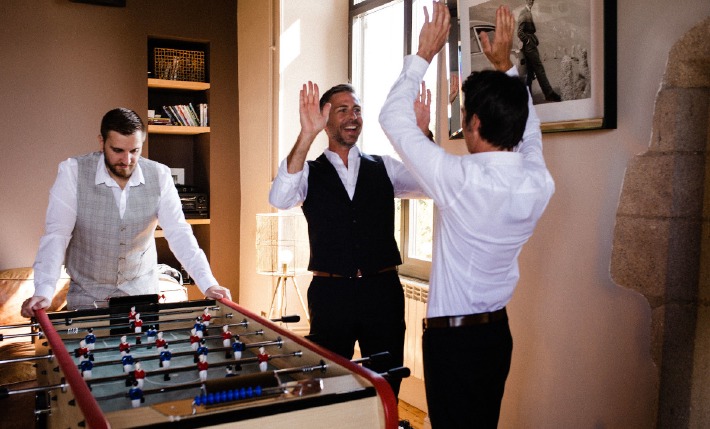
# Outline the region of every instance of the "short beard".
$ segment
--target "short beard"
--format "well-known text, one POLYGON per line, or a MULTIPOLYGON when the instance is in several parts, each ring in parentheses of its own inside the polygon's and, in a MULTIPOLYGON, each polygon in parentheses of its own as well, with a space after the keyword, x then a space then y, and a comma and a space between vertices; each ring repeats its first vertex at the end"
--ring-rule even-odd
POLYGON ((135 167, 135 163, 133 166, 134 167, 129 170, 125 171, 120 171, 116 169, 113 165, 109 164, 108 160, 104 157, 106 167, 115 175, 122 178, 129 179, 131 176, 135 167))

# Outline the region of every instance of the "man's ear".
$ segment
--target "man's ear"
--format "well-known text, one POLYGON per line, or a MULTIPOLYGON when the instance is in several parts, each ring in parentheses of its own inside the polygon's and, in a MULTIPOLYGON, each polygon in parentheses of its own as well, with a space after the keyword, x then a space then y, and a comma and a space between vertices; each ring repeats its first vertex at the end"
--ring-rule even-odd
POLYGON ((100 147, 100 151, 103 152, 104 148, 104 140, 101 134, 98 135, 98 140, 100 147))

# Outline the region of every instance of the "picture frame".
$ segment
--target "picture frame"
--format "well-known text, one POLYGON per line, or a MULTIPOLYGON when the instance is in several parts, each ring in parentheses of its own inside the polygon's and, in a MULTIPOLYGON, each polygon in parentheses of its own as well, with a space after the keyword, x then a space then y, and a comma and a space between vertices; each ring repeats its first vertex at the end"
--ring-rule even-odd
POLYGON ((616 0, 534 0, 532 8, 527 9, 527 0, 469 0, 449 0, 449 9, 452 14, 452 35, 449 42, 450 110, 450 138, 460 137, 459 103, 453 93, 456 84, 460 85, 471 72, 492 67, 480 49, 480 33, 485 32, 495 38, 495 10, 502 5, 509 5, 516 20, 511 60, 518 68, 520 76, 530 89, 543 132, 573 131, 616 128, 617 122, 616 38, 617 34, 616 0), (520 29, 521 20, 527 23, 520 29))

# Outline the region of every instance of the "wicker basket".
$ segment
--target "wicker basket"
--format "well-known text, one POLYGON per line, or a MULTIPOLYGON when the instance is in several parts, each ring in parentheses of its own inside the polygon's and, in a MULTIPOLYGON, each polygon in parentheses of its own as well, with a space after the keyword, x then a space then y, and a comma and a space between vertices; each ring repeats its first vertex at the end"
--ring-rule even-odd
POLYGON ((156 48, 154 50, 154 66, 155 76, 160 79, 188 81, 201 82, 205 82, 205 53, 202 51, 184 50, 167 48, 156 48))

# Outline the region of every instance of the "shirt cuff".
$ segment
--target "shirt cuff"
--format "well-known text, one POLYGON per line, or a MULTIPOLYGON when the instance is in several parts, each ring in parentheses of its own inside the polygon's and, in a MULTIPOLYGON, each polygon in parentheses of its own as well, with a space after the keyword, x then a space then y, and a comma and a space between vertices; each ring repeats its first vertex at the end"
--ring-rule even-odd
POLYGON ((35 284, 35 289, 34 296, 40 296, 46 298, 51 302, 53 299, 56 288, 56 284, 55 286, 44 285, 40 284, 35 284))

